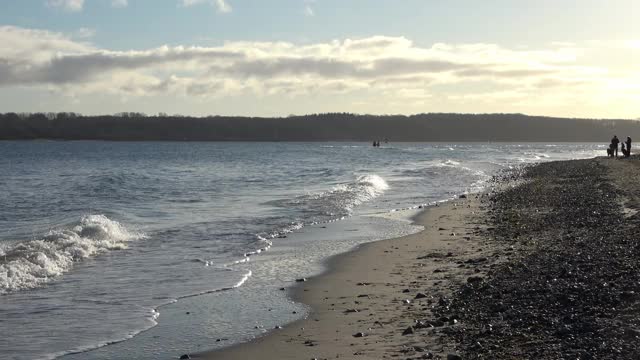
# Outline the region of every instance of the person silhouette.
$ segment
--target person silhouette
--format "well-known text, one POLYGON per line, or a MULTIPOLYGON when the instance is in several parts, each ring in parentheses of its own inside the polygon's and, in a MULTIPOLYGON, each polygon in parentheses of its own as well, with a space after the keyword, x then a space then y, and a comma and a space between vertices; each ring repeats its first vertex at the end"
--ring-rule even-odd
POLYGON ((616 135, 615 134, 611 141, 611 144, 613 148, 615 153, 615 157, 618 157, 618 145, 620 142, 616 135))
POLYGON ((627 137, 625 142, 626 144, 626 150, 628 155, 626 156, 630 156, 631 152, 631 147, 632 139, 629 137, 627 137))

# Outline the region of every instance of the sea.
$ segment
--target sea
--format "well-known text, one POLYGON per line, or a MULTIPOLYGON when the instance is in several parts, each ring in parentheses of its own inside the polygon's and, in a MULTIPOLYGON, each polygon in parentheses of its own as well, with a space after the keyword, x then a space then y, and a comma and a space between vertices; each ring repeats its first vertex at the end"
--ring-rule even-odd
POLYGON ((410 221, 420 208, 482 190, 498 172, 537 162, 595 157, 606 152, 603 144, 551 143, 382 143, 378 149, 364 143, 132 142, 76 141, 0 141, 0 359, 175 359, 184 354, 214 349, 249 340, 309 314, 306 305, 293 302, 281 288, 290 288, 296 280, 324 272, 326 259, 365 243, 409 234, 422 230, 410 221))

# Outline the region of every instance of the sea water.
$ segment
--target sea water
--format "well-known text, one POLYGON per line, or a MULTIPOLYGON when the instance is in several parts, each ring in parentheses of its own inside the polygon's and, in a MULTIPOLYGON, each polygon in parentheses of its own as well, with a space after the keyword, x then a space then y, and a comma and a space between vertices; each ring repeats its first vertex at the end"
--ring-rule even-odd
POLYGON ((291 286, 296 279, 320 273, 327 257, 350 250, 361 243, 413 233, 421 229, 407 221, 412 209, 483 189, 489 177, 503 169, 543 161, 594 157, 605 151, 599 144, 413 143, 382 144, 379 149, 364 143, 241 143, 50 141, 24 142, 0 142, 0 334, 0 357, 4 359, 172 359, 182 354, 216 348, 247 340, 306 315, 307 308, 288 299, 281 288, 291 286))

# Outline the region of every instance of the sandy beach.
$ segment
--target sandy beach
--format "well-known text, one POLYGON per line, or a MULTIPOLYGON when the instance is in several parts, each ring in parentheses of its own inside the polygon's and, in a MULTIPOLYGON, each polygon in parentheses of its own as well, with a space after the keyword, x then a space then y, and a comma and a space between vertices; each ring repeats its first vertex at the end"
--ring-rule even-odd
POLYGON ((640 187, 632 181, 640 174, 638 159, 598 159, 554 162, 535 166, 502 181, 503 190, 475 195, 426 210, 414 220, 426 229, 414 235, 367 244, 331 260, 328 272, 294 287, 291 297, 311 306, 313 312, 309 317, 247 343, 214 352, 191 355, 201 359, 328 359, 339 358, 378 359, 538 358, 621 359, 637 358, 640 330, 637 271, 638 265, 637 210, 640 187))

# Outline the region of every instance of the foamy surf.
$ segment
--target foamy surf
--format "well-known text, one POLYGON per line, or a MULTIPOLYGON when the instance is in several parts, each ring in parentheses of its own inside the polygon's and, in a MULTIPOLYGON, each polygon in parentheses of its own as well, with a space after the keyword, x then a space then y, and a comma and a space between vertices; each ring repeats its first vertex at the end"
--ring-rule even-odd
POLYGON ((300 201, 323 211, 325 215, 334 216, 341 216, 350 215, 356 206, 373 199, 383 194, 389 187, 386 181, 381 177, 374 174, 368 175, 361 175, 353 182, 337 185, 328 191, 315 194, 310 194, 299 199, 300 201))
POLYGON ((269 203, 283 207, 296 208, 308 213, 314 213, 308 221, 295 221, 278 228, 273 231, 256 234, 258 247, 243 254, 243 259, 237 260, 226 265, 236 265, 248 261, 251 256, 258 255, 270 249, 273 244, 272 239, 286 237, 286 235, 309 225, 326 224, 345 219, 345 217, 350 216, 356 206, 382 195, 390 187, 382 177, 375 174, 359 176, 352 182, 335 185, 330 190, 305 195, 290 199, 274 201, 269 203))
POLYGON ((103 215, 90 215, 82 217, 80 222, 67 228, 51 230, 41 239, 11 243, 0 248, 0 295, 20 290, 36 288, 67 272, 72 268, 74 263, 109 251, 125 249, 129 241, 140 239, 144 237, 142 233, 131 232, 118 222, 110 219, 103 215))

